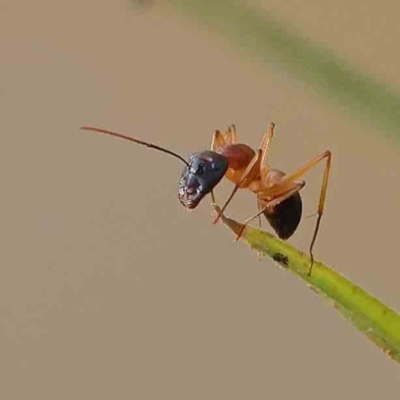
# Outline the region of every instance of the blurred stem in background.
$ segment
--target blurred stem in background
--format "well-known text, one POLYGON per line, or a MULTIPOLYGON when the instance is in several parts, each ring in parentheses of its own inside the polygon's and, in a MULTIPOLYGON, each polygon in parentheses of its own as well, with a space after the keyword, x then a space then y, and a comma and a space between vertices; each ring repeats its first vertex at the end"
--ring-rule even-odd
POLYGON ((200 23, 209 29, 213 30, 229 40, 236 48, 259 61, 277 65, 281 70, 308 84, 327 100, 358 117, 362 122, 374 125, 377 133, 390 135, 400 141, 400 95, 387 86, 379 83, 369 76, 352 68, 334 54, 317 46, 304 38, 297 32, 291 31, 272 17, 248 5, 244 1, 230 0, 170 0, 166 2, 184 15, 200 23))

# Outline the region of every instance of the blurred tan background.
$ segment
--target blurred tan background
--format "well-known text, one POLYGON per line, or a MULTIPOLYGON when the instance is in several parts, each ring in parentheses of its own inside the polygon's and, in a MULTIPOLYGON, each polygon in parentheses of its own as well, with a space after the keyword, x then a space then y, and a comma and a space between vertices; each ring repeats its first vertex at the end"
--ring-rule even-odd
MULTIPOLYGON (((23 2, 4 0, 0 3, 1 211, 0 326, 0 400, 75 400, 320 399, 400 399, 400 369, 300 281, 267 259, 258 262, 255 254, 243 243, 234 243, 234 237, 223 225, 212 226, 211 209, 205 200, 195 212, 187 213, 177 201, 177 184, 183 167, 179 162, 158 152, 115 139, 78 130, 81 125, 94 125, 129 133, 170 148, 184 155, 209 147, 213 130, 235 122, 242 140, 255 147, 272 119, 277 125, 271 153, 271 164, 289 172, 327 148, 333 151, 333 164, 326 211, 315 249, 316 256, 400 310, 400 249, 400 181, 400 147, 324 101, 310 88, 280 72, 240 56, 223 39, 192 24, 163 4, 140 10, 127 1, 47 1, 23 2)), ((323 1, 300 6, 295 2, 256 2, 277 18, 400 91, 398 40, 400 4, 387 0, 374 4, 323 1)), ((322 166, 309 174, 303 196, 305 217, 316 211, 322 166)), ((227 213, 240 220, 255 212, 253 196, 240 192, 227 213)), ((290 242, 307 250, 315 219, 305 219, 290 242)), ((232 186, 224 182, 217 191, 218 199, 224 199, 232 186)))

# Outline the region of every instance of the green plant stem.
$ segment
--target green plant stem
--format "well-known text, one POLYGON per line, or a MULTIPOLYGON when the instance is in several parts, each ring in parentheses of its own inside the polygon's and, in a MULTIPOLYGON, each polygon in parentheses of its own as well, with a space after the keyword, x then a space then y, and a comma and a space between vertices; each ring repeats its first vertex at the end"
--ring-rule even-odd
MULTIPOLYGON (((364 290, 321 262, 315 261, 310 276, 309 269, 311 260, 309 256, 271 234, 247 225, 243 232, 241 239, 246 241, 253 249, 271 257, 282 266, 304 280, 317 293, 330 300, 338 311, 358 329, 366 335, 388 355, 395 361, 400 362, 400 315, 364 290)), ((220 220, 238 236, 244 225, 234 220, 223 215, 220 220)), ((216 204, 213 209, 218 213, 220 209, 216 204)))

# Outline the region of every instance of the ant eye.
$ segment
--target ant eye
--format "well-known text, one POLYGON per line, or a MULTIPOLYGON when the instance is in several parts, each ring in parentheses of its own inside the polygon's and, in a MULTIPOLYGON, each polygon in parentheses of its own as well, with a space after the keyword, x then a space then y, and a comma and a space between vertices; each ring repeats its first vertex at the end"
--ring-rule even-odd
POLYGON ((196 174, 201 175, 204 173, 204 166, 203 164, 199 164, 196 170, 196 174))

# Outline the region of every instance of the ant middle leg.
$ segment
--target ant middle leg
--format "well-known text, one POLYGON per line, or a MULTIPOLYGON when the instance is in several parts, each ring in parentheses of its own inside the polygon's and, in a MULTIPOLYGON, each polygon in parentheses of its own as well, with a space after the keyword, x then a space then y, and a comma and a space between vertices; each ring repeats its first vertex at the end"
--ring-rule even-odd
MULTIPOLYGON (((268 153, 270 148, 270 144, 273 136, 274 134, 275 123, 273 121, 270 125, 269 129, 267 131, 263 136, 263 137, 260 148, 263 149, 263 153, 261 159, 261 171, 266 170, 267 170, 266 162, 268 153)), ((259 197, 257 197, 257 208, 259 212, 262 210, 262 206, 259 197)), ((262 224, 261 219, 261 213, 260 213, 254 218, 258 218, 258 225, 260 229, 262 224)))
POLYGON ((260 217, 267 209, 272 210, 278 205, 301 190, 305 185, 305 181, 301 181, 297 182, 291 183, 281 185, 280 183, 271 187, 271 188, 263 190, 264 196, 268 189, 269 190, 269 195, 274 198, 261 207, 261 202, 262 198, 256 197, 259 205, 259 210, 256 214, 249 218, 245 220, 242 224, 242 228, 236 238, 237 242, 241 237, 245 229, 249 223, 255 219, 260 217))
POLYGON ((269 152, 271 141, 274 134, 275 123, 273 121, 270 125, 270 126, 263 136, 260 147, 262 149, 263 153, 261 160, 261 168, 265 167, 267 156, 269 152))

